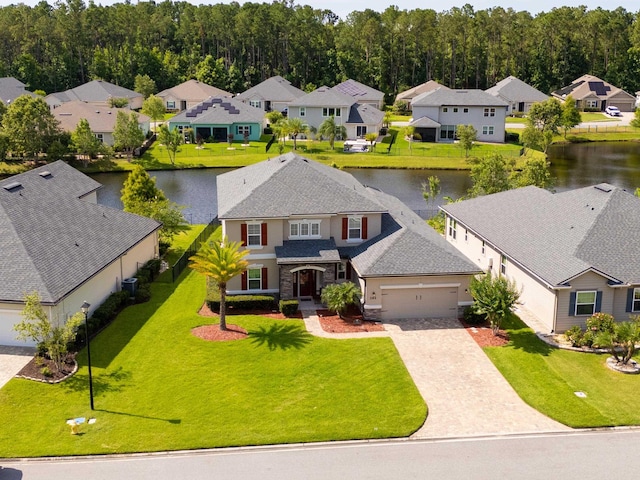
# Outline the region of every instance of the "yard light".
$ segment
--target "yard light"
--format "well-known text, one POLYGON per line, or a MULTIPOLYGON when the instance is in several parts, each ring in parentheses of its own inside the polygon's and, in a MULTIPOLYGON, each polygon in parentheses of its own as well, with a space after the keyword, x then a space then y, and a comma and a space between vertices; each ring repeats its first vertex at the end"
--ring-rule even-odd
POLYGON ((91 365, 90 344, 88 330, 88 313, 90 304, 85 300, 81 307, 82 312, 84 313, 85 321, 85 335, 87 351, 88 366, 89 378, 89 382, 90 404, 91 410, 94 410, 93 389, 92 374, 91 365))

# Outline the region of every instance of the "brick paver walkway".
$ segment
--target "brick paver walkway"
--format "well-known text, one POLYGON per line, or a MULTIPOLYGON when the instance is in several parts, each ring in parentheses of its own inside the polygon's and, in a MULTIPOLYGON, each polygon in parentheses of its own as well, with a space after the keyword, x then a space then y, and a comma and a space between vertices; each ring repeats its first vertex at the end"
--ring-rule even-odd
POLYGON ((35 349, 28 347, 22 347, 0 346, 0 389, 23 368, 33 357, 35 349))

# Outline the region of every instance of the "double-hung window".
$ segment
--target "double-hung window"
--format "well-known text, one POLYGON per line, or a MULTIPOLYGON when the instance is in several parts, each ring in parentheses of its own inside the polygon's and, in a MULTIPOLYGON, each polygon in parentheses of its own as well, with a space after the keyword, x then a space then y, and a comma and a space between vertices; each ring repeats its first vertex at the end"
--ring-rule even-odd
POLYGON ((485 135, 494 135, 494 126, 483 126, 482 129, 482 134, 485 135))
POLYGON ((595 291, 576 291, 575 315, 593 315, 595 311, 597 292, 595 291))
POLYGON ((246 135, 250 135, 251 133, 251 126, 249 125, 238 125, 237 127, 237 131, 238 135, 244 136, 246 133, 246 135))
POLYGON ((261 230, 262 225, 259 223, 247 223, 247 246, 258 246, 262 245, 261 230))
POLYGON ((484 108, 484 116, 487 117, 494 117, 496 109, 494 108, 484 108))
POLYGON ((341 117, 341 110, 338 106, 338 108, 330 107, 323 107, 322 112, 322 116, 325 117, 330 117, 332 116, 337 117, 341 117))
POLYGON ((166 109, 171 110, 175 109, 175 101, 167 101, 166 104, 166 109))
POLYGON ((506 274, 507 264, 507 258, 505 255, 501 255, 501 266, 500 270, 502 274, 506 274))
POLYGON ((341 262, 337 264, 337 279, 346 279, 346 264, 341 262))
POLYGON ((355 239, 362 239, 362 217, 349 217, 348 222, 348 239, 352 240, 355 239))
POLYGON ((306 107, 299 107, 299 116, 301 117, 305 117, 306 115, 306 107))
POLYGON ((635 312, 640 312, 640 288, 635 288, 633 292, 633 298, 632 311, 635 312))
POLYGON ((247 284, 248 290, 258 290, 262 289, 262 268, 251 268, 247 270, 247 284))
POLYGON ((451 218, 449 218, 449 227, 448 232, 450 237, 455 240, 456 239, 457 231, 457 221, 451 218))
POLYGON ((289 238, 297 239, 306 238, 320 238, 320 220, 300 220, 298 221, 290 221, 289 226, 290 229, 289 234, 289 238))

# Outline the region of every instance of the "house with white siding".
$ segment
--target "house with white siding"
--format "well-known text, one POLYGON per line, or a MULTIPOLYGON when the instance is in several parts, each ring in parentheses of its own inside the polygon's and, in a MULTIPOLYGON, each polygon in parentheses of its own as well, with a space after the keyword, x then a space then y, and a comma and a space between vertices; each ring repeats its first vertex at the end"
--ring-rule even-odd
POLYGON ((481 270, 468 260, 397 198, 361 184, 350 174, 291 153, 217 176, 218 215, 224 233, 230 240, 241 242, 248 251, 248 269, 227 283, 227 294, 272 294, 282 299, 310 299, 319 297, 324 286, 349 280, 359 285, 362 292, 362 308, 366 318, 380 320, 409 318, 458 317, 461 310, 472 302, 468 289, 470 278, 481 270))
POLYGON ((630 314, 640 314, 640 240, 635 232, 640 222, 640 199, 618 187, 605 183, 555 194, 533 186, 517 189, 446 205, 441 207, 446 216, 446 240, 482 269, 512 279, 521 290, 521 306, 539 319, 546 329, 545 333, 565 331, 574 325, 585 326, 585 320, 596 312, 607 312, 620 321, 627 320, 630 314))

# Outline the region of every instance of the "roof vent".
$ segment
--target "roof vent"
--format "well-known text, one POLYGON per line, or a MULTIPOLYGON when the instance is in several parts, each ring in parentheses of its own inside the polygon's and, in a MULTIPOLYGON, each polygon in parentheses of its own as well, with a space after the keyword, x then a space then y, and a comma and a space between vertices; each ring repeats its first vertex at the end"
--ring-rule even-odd
POLYGON ((3 187, 5 190, 11 192, 19 190, 23 188, 21 183, 17 182, 11 182, 3 187))
POLYGON ((612 191, 612 189, 609 185, 605 184, 602 184, 594 186, 595 189, 608 193, 612 191))
POLYGON ((40 176, 43 178, 52 178, 53 176, 51 172, 49 171, 43 171, 39 173, 39 177, 40 176))

